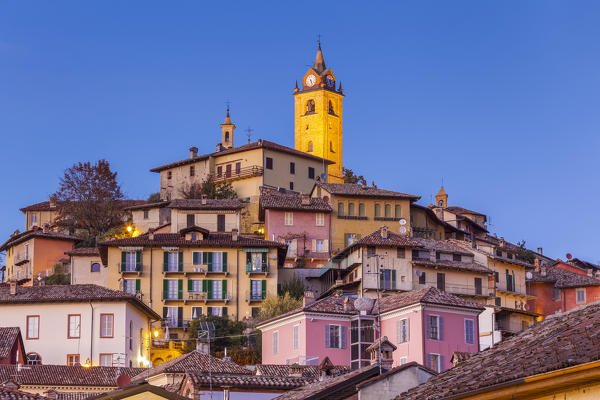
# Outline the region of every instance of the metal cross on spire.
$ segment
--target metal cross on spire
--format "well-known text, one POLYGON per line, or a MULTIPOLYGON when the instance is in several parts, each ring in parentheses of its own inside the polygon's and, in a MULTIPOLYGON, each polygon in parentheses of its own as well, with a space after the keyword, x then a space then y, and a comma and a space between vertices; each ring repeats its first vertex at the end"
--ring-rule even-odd
POLYGON ((251 135, 254 130, 249 126, 248 127, 245 131, 247 132, 248 142, 249 144, 251 140, 251 135))
POLYGON ((317 34, 318 39, 317 41, 320 48, 321 42, 321 34, 319 34, 321 33, 317 34))

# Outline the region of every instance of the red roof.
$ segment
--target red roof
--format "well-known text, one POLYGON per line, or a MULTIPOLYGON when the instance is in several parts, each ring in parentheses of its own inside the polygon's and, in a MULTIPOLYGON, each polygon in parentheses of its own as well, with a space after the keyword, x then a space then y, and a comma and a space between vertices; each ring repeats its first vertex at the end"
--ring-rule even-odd
POLYGON ((387 190, 371 186, 357 184, 343 183, 336 183, 316 182, 316 185, 327 191, 328 193, 336 195, 354 197, 373 197, 402 199, 406 199, 412 201, 420 200, 420 196, 387 190))

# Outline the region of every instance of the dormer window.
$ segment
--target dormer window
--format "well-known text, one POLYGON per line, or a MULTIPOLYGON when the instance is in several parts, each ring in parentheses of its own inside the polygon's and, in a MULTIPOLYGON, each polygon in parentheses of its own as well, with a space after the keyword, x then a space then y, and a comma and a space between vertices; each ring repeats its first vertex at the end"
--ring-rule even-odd
POLYGON ((315 111, 315 101, 311 99, 307 101, 306 106, 306 113, 314 113, 315 111))

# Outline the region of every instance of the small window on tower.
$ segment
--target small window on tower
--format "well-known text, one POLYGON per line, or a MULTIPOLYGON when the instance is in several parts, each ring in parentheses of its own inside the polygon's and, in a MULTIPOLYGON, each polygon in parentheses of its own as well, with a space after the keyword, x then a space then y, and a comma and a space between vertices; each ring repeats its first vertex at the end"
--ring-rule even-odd
POLYGON ((315 111, 315 104, 314 100, 310 99, 312 100, 308 100, 306 106, 306 113, 314 113, 315 111))
POLYGON ((307 152, 312 152, 313 150, 313 142, 311 141, 309 141, 308 144, 307 152))
POLYGON ((335 150, 334 152, 332 141, 330 141, 330 151, 331 153, 335 153, 335 150))
POLYGON ((440 200, 439 202, 439 206, 442 207, 443 205, 443 200, 440 200))
POLYGON ((229 142, 230 138, 229 140, 230 135, 229 137, 229 132, 227 132, 229 131, 225 132, 225 142, 229 142))
POLYGON ((329 102, 329 114, 335 115, 335 114, 332 102, 330 100, 329 102))

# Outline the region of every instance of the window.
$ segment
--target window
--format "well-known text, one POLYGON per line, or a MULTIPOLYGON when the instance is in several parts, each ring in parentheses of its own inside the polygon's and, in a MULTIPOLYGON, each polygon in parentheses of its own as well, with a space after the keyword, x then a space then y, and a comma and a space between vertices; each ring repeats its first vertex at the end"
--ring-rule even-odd
POLYGON ((391 218, 391 205, 389 204, 385 204, 384 210, 386 219, 387 218, 391 218))
POLYGON ((314 179, 315 177, 315 169, 312 167, 308 167, 308 178, 310 179, 314 179))
POLYGON ((31 216, 31 224, 29 225, 33 226, 36 226, 38 222, 37 221, 37 213, 32 213, 31 216))
POLYGON ((260 280, 251 280, 251 292, 250 296, 251 300, 259 300, 263 299, 263 289, 262 291, 264 281, 266 284, 266 281, 260 280))
POLYGON ((294 183, 295 182, 291 181, 290 180, 289 185, 290 190, 292 190, 293 192, 294 188, 294 183))
POLYGON ((324 213, 316 213, 316 226, 324 226, 324 213))
POLYGON ((179 316, 178 307, 163 307, 163 319, 167 322, 167 326, 173 328, 177 328, 179 325, 179 316))
POLYGON ((309 140, 307 148, 307 152, 312 152, 313 150, 313 143, 314 142, 310 141, 309 140))
POLYGON ((260 312, 260 308, 258 307, 251 307, 251 314, 252 318, 257 318, 260 312))
POLYGON ((375 250, 376 250, 375 246, 368 246, 367 249, 367 256, 370 257, 374 256, 375 254, 375 250))
POLYGON ((272 171, 273 167, 273 159, 270 157, 266 157, 266 169, 271 169, 272 171))
POLYGON ((474 277, 475 294, 480 295, 482 294, 482 279, 477 277, 475 279, 474 277))
POLYGON ((192 241, 196 241, 197 239, 197 235, 196 233, 192 233, 190 236, 190 238, 192 241))
POLYGON ((139 280, 133 279, 125 279, 123 282, 123 291, 127 293, 135 295, 138 290, 137 289, 137 281, 139 280))
POLYGON ((355 214, 355 207, 354 203, 350 202, 348 205, 348 215, 350 216, 354 216, 355 214))
POLYGON ((385 290, 391 290, 396 289, 396 270, 386 269, 382 269, 380 272, 380 287, 385 290))
POLYGON ((227 130, 225 133, 225 142, 229 142, 229 136, 230 138, 229 133, 227 130))
POLYGON ((80 355, 78 354, 68 354, 67 357, 67 365, 70 366, 80 365, 80 355))
POLYGON ((208 313, 209 315, 218 316, 220 317, 224 315, 227 315, 227 307, 208 307, 208 313))
POLYGON ((144 210, 143 213, 143 219, 148 219, 149 217, 149 210, 144 210))
POLYGON ((166 284, 166 293, 165 299, 178 299, 179 295, 178 284, 179 280, 175 279, 168 279, 170 280, 165 280, 166 284))
POLYGON ((495 297, 495 305, 497 306, 501 306, 501 298, 499 297, 495 297))
POLYGON ((440 355, 431 353, 428 356, 428 360, 429 368, 437 372, 441 372, 440 359, 440 355))
POLYGON ((425 284, 426 282, 426 273, 422 271, 421 270, 421 275, 419 275, 419 284, 425 284))
POLYGON ((437 288, 441 291, 445 291, 445 273, 437 273, 437 288))
POLYGON ((68 338, 80 338, 80 328, 81 316, 79 315, 70 314, 69 316, 68 314, 68 338))
POLYGON ((394 214, 395 218, 401 218, 401 206, 399 205, 395 205, 395 212, 394 214))
POLYGON ((39 327, 40 317, 38 316, 27 316, 26 320, 27 322, 27 326, 26 339, 39 339, 39 327))
POLYGON ((586 299, 586 293, 585 288, 579 288, 577 289, 576 290, 576 303, 585 303, 586 299))
POLYGON ((108 353, 101 353, 100 356, 100 366, 105 366, 112 367, 113 365, 113 355, 108 353))
POLYGON ((217 169, 217 177, 221 177, 222 175, 222 166, 218 166, 217 169))
POLYGON ((400 365, 403 365, 407 363, 407 357, 401 357, 400 360, 400 365))
POLYGON ((366 215, 365 211, 365 207, 364 203, 359 203, 358 210, 358 215, 361 217, 365 217, 366 215))
POLYGON ((41 365, 42 363, 42 361, 40 355, 37 353, 35 353, 31 352, 33 353, 28 353, 26 356, 26 364, 29 365, 41 365))
POLYGON ((315 111, 315 101, 311 99, 307 101, 306 106, 306 113, 314 113, 315 111))
POLYGON ((300 325, 294 325, 293 328, 293 349, 298 349, 299 347, 299 331, 300 325))
POLYGON ((211 299, 223 299, 223 281, 221 280, 214 280, 210 281, 211 289, 212 287, 211 299))
POLYGON ((290 162, 290 174, 295 174, 295 164, 294 162, 290 162))
POLYGON ((353 233, 345 233, 345 246, 348 246, 352 244, 358 240, 359 238, 357 234, 353 233))
POLYGON ((332 141, 330 141, 330 151, 331 153, 335 153, 333 146, 332 141))
POLYGON ((461 255, 459 254, 453 254, 453 261, 460 262, 461 260, 461 255))
POLYGON ((169 181, 172 177, 172 171, 168 171, 167 174, 167 179, 169 179, 169 181))
POLYGON ((316 252, 320 253, 325 252, 324 245, 324 240, 316 240, 316 252))
POLYGON ((195 166, 190 166, 190 176, 193 176, 191 177, 195 176, 195 166))
POLYGON ((287 250, 286 257, 290 257, 294 255, 293 253, 293 249, 292 244, 293 244, 293 240, 289 239, 284 241, 287 246, 287 250))
POLYGON ((329 103, 329 109, 328 107, 329 114, 331 114, 335 115, 335 114, 332 102, 330 100, 329 103))
POLYGON ((280 332, 277 331, 273 332, 273 344, 272 342, 273 348, 273 354, 278 354, 278 339, 279 333, 280 332))
POLYGON ((100 314, 100 338, 110 338, 114 337, 114 314, 100 314))
POLYGON ((440 317, 435 315, 429 315, 427 316, 428 328, 428 333, 427 338, 435 340, 441 340, 440 329, 440 317))
POLYGON ((474 320, 470 319, 465 319, 464 321, 465 337, 465 343, 470 344, 474 344, 474 320))
POLYGON ((122 260, 125 264, 123 269, 121 270, 128 271, 136 271, 137 265, 137 252, 133 251, 128 251, 130 252, 123 252, 122 255, 122 260))
POLYGON ((236 162, 235 167, 235 173, 236 175, 240 175, 241 171, 241 162, 236 162))
POLYGON ((225 221, 226 217, 224 214, 221 214, 217 215, 217 231, 220 232, 225 232, 226 228, 225 225, 225 221))
POLYGON ((167 252, 167 269, 165 269, 169 272, 177 272, 178 270, 178 256, 179 256, 178 252, 167 252))
POLYGON ((225 177, 228 178, 232 176, 232 164, 227 164, 226 166, 225 173, 225 177))
POLYGON ((129 327, 129 349, 132 350, 133 350, 133 322, 134 321, 130 320, 129 327))
POLYGON ((193 265, 202 265, 202 252, 194 251, 192 254, 193 265))
POLYGON ((196 279, 191 279, 193 280, 188 280, 188 292, 199 293, 199 292, 203 292, 202 287, 202 280, 196 279))
POLYGON ((100 272, 100 263, 92 263, 91 266, 91 272, 100 272))
POLYGON ((397 343, 404 343, 409 341, 409 319, 405 318, 406 319, 401 319, 397 321, 397 343))
POLYGON ((495 280, 496 283, 500 282, 499 281, 499 272, 495 271, 497 272, 494 272, 495 280))
POLYGON ((341 325, 326 325, 326 347, 331 348, 341 348, 341 325))
POLYGON ((381 211, 380 209, 381 207, 379 203, 376 203, 374 207, 374 216, 376 217, 380 217, 381 215, 381 211))
POLYGON ((293 224, 293 212, 285 212, 284 217, 284 225, 288 226, 292 226, 293 224))
POLYGON ((344 203, 342 202, 338 202, 338 216, 344 216, 344 203))
POLYGON ((553 287, 552 290, 552 300, 558 301, 561 300, 561 291, 559 288, 553 287))
MULTIPOLYGON (((196 306, 192 306, 191 309, 191 315, 192 319, 199 319, 202 315, 202 307, 196 306)), ((198 282, 200 282, 199 280, 198 282)))
POLYGON ((401 259, 405 258, 405 248, 403 247, 398 247, 397 250, 397 258, 401 258, 401 259))

